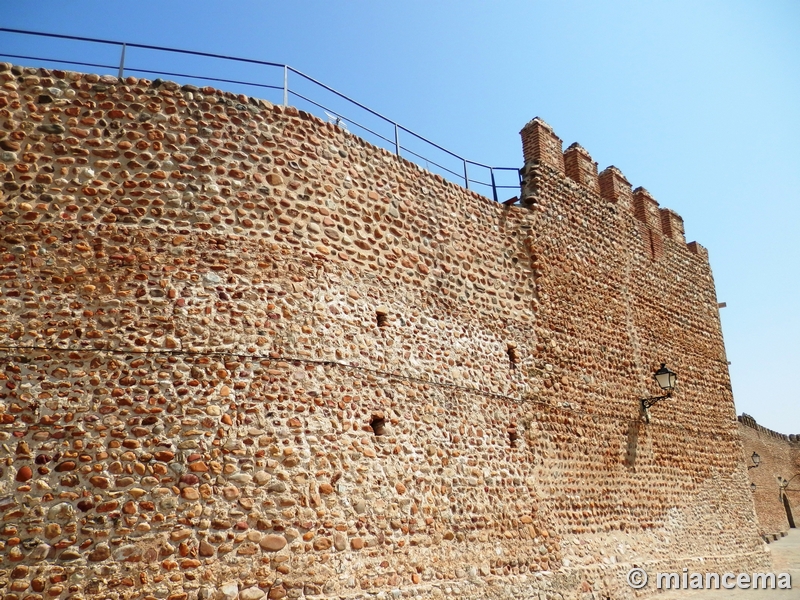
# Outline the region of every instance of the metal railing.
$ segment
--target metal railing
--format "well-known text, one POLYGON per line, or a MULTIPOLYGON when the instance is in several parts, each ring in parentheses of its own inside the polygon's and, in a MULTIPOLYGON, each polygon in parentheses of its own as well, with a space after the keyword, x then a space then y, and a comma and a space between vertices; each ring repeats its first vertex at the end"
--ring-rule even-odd
MULTIPOLYGON (((10 43, 5 43, 0 56, 9 59, 33 61, 37 64, 86 67, 116 75, 122 80, 126 72, 185 80, 213 82, 252 89, 265 90, 264 94, 279 94, 276 102, 287 106, 296 99, 310 107, 308 112, 344 127, 351 126, 368 135, 358 134, 397 154, 468 189, 471 183, 491 190, 493 198, 497 203, 499 190, 510 189, 519 190, 520 176, 518 168, 492 166, 467 159, 437 144, 315 79, 288 65, 258 60, 210 53, 142 44, 7 28, 0 28, 7 42, 16 43, 24 49, 26 40, 41 37, 66 43, 77 43, 83 46, 91 44, 114 48, 120 59, 112 64, 96 62, 94 50, 91 55, 94 60, 67 60, 63 58, 49 58, 21 51, 17 53, 6 51, 10 43), (236 71, 235 67, 270 68, 271 83, 205 74, 200 75, 183 72, 188 62, 196 58, 205 60, 200 70, 210 70, 212 61, 225 61, 225 73, 236 71), (143 54, 137 60, 145 59, 148 53, 156 53, 159 64, 169 64, 165 57, 178 59, 177 70, 130 65, 132 48, 143 54), (356 109, 363 114, 358 120, 350 113, 356 109), (478 178, 481 174, 486 181, 478 178), (327 96, 327 101, 319 96, 327 96), (374 123, 366 123, 370 118, 374 123)), ((69 53, 73 56, 82 54, 85 48, 73 48, 57 52, 62 56, 69 53)))

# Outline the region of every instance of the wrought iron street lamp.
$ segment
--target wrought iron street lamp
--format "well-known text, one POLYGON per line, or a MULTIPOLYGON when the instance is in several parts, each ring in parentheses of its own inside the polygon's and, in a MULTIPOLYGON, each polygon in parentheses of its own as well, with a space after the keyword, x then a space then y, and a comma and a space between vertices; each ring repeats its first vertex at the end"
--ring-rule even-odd
POLYGON ((748 469, 752 468, 756 468, 760 465, 761 459, 760 455, 758 453, 754 452, 751 456, 751 461, 753 462, 753 466, 748 467, 748 469))
POLYGON ((665 395, 641 399, 642 410, 647 414, 647 410, 659 401, 671 397, 676 385, 677 375, 662 363, 660 369, 654 374, 654 378, 662 390, 666 392, 665 395))

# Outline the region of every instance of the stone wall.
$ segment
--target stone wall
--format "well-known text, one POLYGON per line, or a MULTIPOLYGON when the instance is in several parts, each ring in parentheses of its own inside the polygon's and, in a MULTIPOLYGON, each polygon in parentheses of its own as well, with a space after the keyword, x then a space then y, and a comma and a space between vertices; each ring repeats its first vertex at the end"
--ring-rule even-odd
POLYGON ((587 151, 575 145, 562 157, 560 139, 539 119, 524 128, 523 207, 500 206, 300 111, 203 87, 2 66, 0 70, 0 176, 2 180, 0 338, 0 588, 7 598, 195 598, 402 597, 615 599, 633 597, 624 577, 633 564, 655 571, 704 564, 704 570, 749 570, 769 563, 758 533, 732 402, 712 279, 704 249, 683 243, 681 221, 612 167, 599 174, 587 151), (651 375, 664 361, 679 374, 680 390, 643 417, 638 399, 657 393, 651 375))
POLYGON ((786 534, 789 528, 800 525, 800 436, 781 434, 761 426, 749 415, 743 414, 738 417, 740 434, 743 444, 743 450, 750 480, 756 487, 752 490, 759 526, 759 530, 765 540, 771 541, 786 534), (754 453, 761 459, 757 467, 751 459, 754 453), (790 514, 793 522, 788 521, 790 514))

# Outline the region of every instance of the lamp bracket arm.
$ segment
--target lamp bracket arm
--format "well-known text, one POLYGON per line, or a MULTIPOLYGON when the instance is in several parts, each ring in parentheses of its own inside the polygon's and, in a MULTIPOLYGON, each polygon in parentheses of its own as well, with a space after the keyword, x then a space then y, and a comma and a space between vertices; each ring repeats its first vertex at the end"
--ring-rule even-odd
POLYGON ((641 399, 641 402, 644 409, 648 409, 658 402, 658 401, 672 397, 672 393, 671 391, 664 395, 641 399))

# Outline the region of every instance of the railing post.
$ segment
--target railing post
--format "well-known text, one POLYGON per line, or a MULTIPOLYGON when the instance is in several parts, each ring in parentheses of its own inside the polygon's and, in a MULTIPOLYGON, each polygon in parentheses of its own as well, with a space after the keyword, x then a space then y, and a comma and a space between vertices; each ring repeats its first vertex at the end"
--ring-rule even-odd
POLYGON ((466 189, 469 190, 469 181, 468 176, 467 163, 466 159, 462 159, 463 163, 465 186, 466 189))
POLYGON ((496 187, 494 172, 492 167, 490 167, 490 172, 492 188, 494 201, 498 202, 497 188, 496 187))
POLYGON ((126 43, 123 43, 122 46, 121 56, 120 61, 118 73, 118 77, 120 80, 123 79, 124 73, 124 68, 126 49, 126 43))
POLYGON ((396 156, 400 156, 399 130, 397 123, 394 123, 395 137, 396 156))
POLYGON ((288 95, 289 90, 288 85, 288 65, 284 65, 284 73, 283 96, 283 106, 287 108, 289 100, 288 95))

